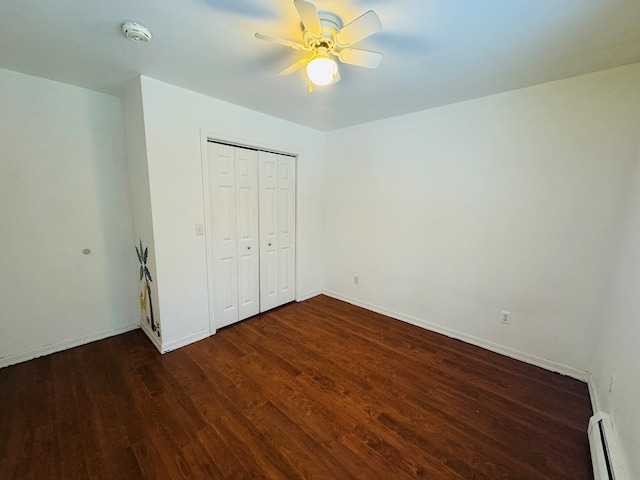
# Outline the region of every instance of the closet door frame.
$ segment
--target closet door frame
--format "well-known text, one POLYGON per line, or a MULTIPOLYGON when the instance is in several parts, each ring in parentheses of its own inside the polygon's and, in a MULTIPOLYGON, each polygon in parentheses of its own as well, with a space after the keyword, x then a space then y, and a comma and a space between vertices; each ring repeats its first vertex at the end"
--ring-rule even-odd
POLYGON ((210 335, 214 335, 217 329, 214 312, 214 266, 214 260, 212 256, 213 249, 211 234, 212 230, 209 179, 208 142, 216 142, 235 147, 264 151, 285 155, 293 157, 296 164, 295 217, 295 297, 294 301, 299 301, 301 288, 301 282, 299 255, 300 249, 300 237, 298 229, 299 221, 299 191, 297 179, 299 170, 298 155, 292 148, 280 145, 266 144, 250 140, 222 135, 210 131, 200 130, 201 142, 201 166, 203 193, 204 227, 204 244, 206 260, 209 326, 210 326, 210 335))

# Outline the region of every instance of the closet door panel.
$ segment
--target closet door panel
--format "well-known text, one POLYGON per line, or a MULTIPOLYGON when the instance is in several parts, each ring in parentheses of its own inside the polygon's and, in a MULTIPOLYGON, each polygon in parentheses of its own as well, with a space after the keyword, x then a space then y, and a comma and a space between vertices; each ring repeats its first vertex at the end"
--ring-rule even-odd
POLYGON ((213 268, 214 308, 214 317, 217 329, 238 321, 238 273, 237 250, 236 195, 235 155, 233 147, 218 144, 208 143, 210 206, 212 230, 211 234, 213 255, 212 264, 213 268))
POLYGON ((283 155, 278 155, 278 229, 279 251, 279 303, 283 304, 295 300, 295 189, 296 169, 295 158, 283 155))
POLYGON ((279 305, 279 281, 278 238, 278 179, 277 175, 278 161, 276 154, 264 152, 259 152, 258 164, 259 168, 259 176, 260 254, 261 258, 260 265, 260 312, 266 311, 279 305))
POLYGON ((235 148, 236 180, 236 206, 237 235, 238 277, 239 311, 239 321, 259 313, 260 309, 259 286, 258 199, 258 180, 257 155, 256 151, 239 148, 235 148))
POLYGON ((221 292, 219 305, 222 309, 221 311, 222 315, 229 324, 235 322, 237 315, 237 266, 235 257, 220 258, 221 281, 219 283, 221 292))

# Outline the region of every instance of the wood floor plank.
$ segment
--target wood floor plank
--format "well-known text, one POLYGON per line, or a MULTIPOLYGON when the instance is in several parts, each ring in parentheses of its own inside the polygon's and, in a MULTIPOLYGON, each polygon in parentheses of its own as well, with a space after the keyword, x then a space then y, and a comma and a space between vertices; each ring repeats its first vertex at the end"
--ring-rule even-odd
POLYGON ((592 480, 586 425, 592 410, 586 384, 321 295, 304 302, 286 305, 218 331, 215 336, 161 356, 139 330, 0 370, 0 478, 39 479, 301 479, 483 479, 592 480))

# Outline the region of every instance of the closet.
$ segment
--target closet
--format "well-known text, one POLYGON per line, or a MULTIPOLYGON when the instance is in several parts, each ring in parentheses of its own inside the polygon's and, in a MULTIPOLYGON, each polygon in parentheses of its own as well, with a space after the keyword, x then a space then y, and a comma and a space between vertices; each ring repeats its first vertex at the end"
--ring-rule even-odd
POLYGON ((220 328, 294 300, 295 290, 295 157, 208 141, 207 145, 208 193, 207 197, 209 217, 207 236, 212 298, 215 327, 220 328))

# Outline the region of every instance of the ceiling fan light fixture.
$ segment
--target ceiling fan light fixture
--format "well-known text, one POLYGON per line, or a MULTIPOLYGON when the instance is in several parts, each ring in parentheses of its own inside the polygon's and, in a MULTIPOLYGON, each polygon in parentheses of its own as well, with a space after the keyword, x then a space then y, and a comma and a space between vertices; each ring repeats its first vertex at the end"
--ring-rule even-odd
POLYGON ((312 83, 318 86, 325 86, 334 82, 337 76, 338 68, 337 63, 332 59, 327 56, 317 56, 308 63, 306 67, 306 71, 309 78, 312 83))

